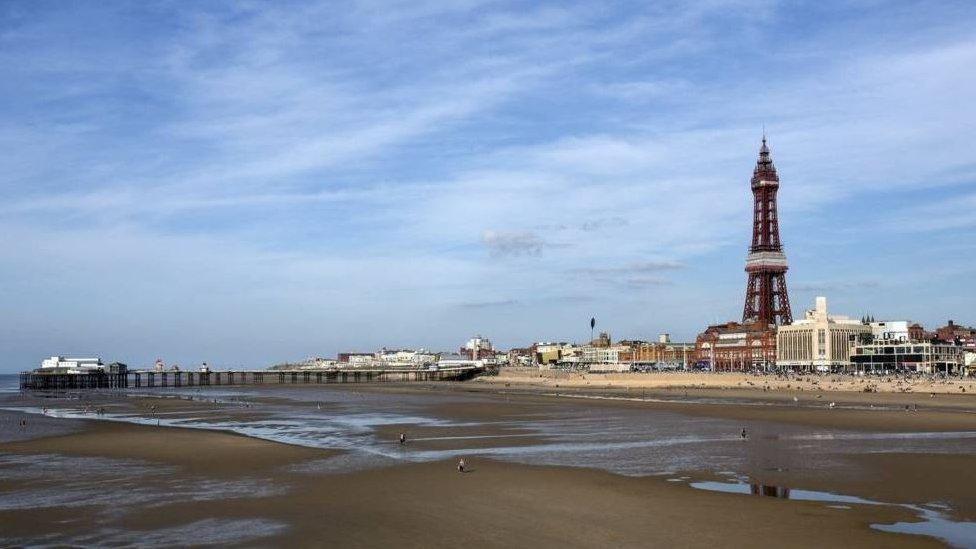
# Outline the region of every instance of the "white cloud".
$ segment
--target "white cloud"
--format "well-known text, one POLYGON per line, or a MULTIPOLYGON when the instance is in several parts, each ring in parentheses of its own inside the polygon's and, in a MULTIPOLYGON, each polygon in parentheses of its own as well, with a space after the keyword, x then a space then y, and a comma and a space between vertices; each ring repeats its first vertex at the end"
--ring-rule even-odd
MULTIPOLYGON (((14 244, 5 248, 6 281, 26 297, 15 303, 35 311, 36 334, 52 329, 60 302, 74 298, 76 323, 92 305, 106 316, 117 306, 129 311, 118 337, 179 323, 179 310, 198 318, 182 334, 197 351, 208 345, 192 333, 234 311, 219 352, 233 355, 234 329, 258 339, 263 329, 281 340, 331 350, 341 342, 411 338, 418 314, 445 331, 431 347, 485 326, 518 345, 531 334, 564 329, 563 319, 602 305, 636 331, 652 303, 667 331, 687 331, 739 307, 742 257, 749 235, 749 177, 764 120, 782 178, 781 209, 786 242, 810 241, 812 232, 849 226, 843 209, 865 205, 848 235, 853 243, 870 241, 870 230, 893 226, 904 235, 969 227, 972 199, 962 187, 972 180, 971 143, 976 42, 955 27, 909 28, 898 47, 844 43, 816 32, 780 43, 780 5, 727 2, 654 4, 632 13, 580 4, 523 9, 486 2, 367 2, 339 9, 331 2, 289 7, 207 6, 184 10, 150 39, 127 51, 109 35, 70 51, 58 37, 73 27, 30 16, 6 34, 0 64, 19 79, 0 91, 12 106, 0 127, 0 155, 6 170, 0 225, 14 244), (946 189, 952 196, 882 212, 870 207, 875 192, 895 196, 924 187, 946 189), (605 290, 595 304, 583 279, 605 290), (520 325, 499 319, 520 310, 520 325), (627 293, 638 288, 646 301, 637 303, 627 293), (141 318, 126 302, 150 311, 141 318)), ((840 279, 811 265, 799 280, 840 279)), ((108 13, 97 28, 111 28, 118 14, 108 13)), ((30 353, 46 346, 35 334, 30 353)))
POLYGON ((529 232, 501 232, 489 230, 483 233, 482 241, 493 257, 524 256, 540 256, 546 245, 536 234, 529 232))

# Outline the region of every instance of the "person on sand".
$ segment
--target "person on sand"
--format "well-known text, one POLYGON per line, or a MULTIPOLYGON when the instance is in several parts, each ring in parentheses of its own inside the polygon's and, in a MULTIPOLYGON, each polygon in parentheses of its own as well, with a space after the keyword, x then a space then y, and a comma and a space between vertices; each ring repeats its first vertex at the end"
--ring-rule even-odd
POLYGON ((457 465, 457 469, 459 473, 464 473, 465 471, 465 462, 463 458, 460 458, 457 465))
POLYGON ((744 439, 748 438, 747 428, 743 428, 741 431, 740 436, 743 440, 744 439))
POLYGON ((405 433, 402 433, 402 431, 399 435, 399 444, 404 446, 406 439, 405 433))

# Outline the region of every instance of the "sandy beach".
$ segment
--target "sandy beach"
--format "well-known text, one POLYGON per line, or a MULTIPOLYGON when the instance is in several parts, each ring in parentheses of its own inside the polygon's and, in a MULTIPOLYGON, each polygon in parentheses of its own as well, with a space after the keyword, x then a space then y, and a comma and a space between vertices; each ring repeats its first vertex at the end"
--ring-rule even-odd
MULTIPOLYGON (((672 388, 669 399, 627 399, 628 389, 588 389, 557 396, 546 387, 507 386, 498 380, 439 385, 373 385, 332 389, 339 400, 324 402, 321 390, 299 387, 210 398, 206 390, 164 397, 96 395, 91 401, 112 413, 155 414, 163 418, 183 418, 196 429, 33 415, 32 427, 73 421, 74 430, 0 444, 0 520, 4 544, 128 545, 165 546, 208 543, 235 546, 455 547, 567 546, 574 547, 638 546, 921 547, 945 545, 936 537, 885 532, 871 526, 921 521, 912 505, 937 505, 953 521, 976 521, 973 447, 963 437, 945 452, 920 451, 910 444, 927 444, 924 438, 871 440, 875 433, 976 432, 976 416, 969 396, 944 395, 961 399, 907 413, 899 408, 903 394, 849 393, 849 403, 835 409, 793 405, 786 393, 751 389, 715 390, 725 400, 713 401, 672 388), (306 447, 205 428, 201 418, 232 418, 241 425, 288 423, 273 413, 284 404, 290 416, 351 414, 349 406, 373 409, 379 401, 404 412, 353 436, 353 441, 395 456, 397 433, 407 431, 410 459, 382 461, 367 467, 342 465, 356 450, 306 447), (573 467, 549 465, 550 453, 519 454, 519 449, 555 448, 592 435, 567 433, 557 441, 536 422, 566 416, 573 418, 566 429, 584 420, 609 431, 645 418, 650 426, 672 422, 676 431, 705 429, 703 446, 672 450, 658 458, 675 464, 663 473, 624 475, 605 470, 599 460, 627 459, 626 444, 566 452, 557 462, 585 464, 573 467), (711 460, 730 455, 738 482, 844 495, 843 501, 806 501, 695 489, 696 481, 732 486, 725 464, 711 460), (749 427, 749 440, 707 439, 741 424, 749 427), (457 457, 465 457, 469 471, 461 475, 454 469, 457 457), (818 450, 808 460, 804 443, 818 450)), ((47 400, 54 410, 79 409, 78 400, 47 400)), ((648 451, 656 452, 653 438, 675 435, 648 430, 648 451)))
MULTIPOLYGON (((793 547, 820 545, 911 547, 939 546, 934 540, 871 531, 867 524, 912 519, 908 511, 868 506, 848 510, 830 509, 813 502, 791 502, 702 492, 654 478, 635 479, 591 470, 517 465, 491 460, 469 460, 469 473, 457 474, 450 461, 408 465, 341 475, 319 475, 288 472, 288 464, 325 457, 327 453, 220 433, 117 424, 96 424, 77 434, 6 445, 3 452, 30 455, 57 453, 72 456, 95 456, 141 460, 177 468, 177 474, 192 482, 201 473, 224 481, 261 476, 285 488, 286 493, 267 497, 243 497, 216 502, 180 502, 149 509, 118 510, 122 527, 136 540, 141 530, 160 530, 208 519, 243 519, 261 517, 288 525, 287 531, 261 539, 261 543, 292 545, 455 547, 459 546, 637 546, 662 545, 751 547, 759 540, 775 540, 776 546, 793 547)), ((68 539, 87 533, 91 525, 105 520, 98 510, 39 514, 32 510, 0 512, 6 537, 27 539, 39 532, 59 532, 68 539), (71 525, 62 522, 71 514, 71 525)))
POLYGON ((497 375, 478 378, 479 383, 524 385, 555 388, 678 389, 749 389, 795 393, 851 392, 861 393, 872 392, 899 394, 914 394, 926 396, 932 393, 941 394, 976 394, 976 378, 953 378, 937 379, 926 377, 871 376, 829 375, 758 375, 747 373, 675 372, 623 373, 594 374, 562 370, 504 367, 497 375))

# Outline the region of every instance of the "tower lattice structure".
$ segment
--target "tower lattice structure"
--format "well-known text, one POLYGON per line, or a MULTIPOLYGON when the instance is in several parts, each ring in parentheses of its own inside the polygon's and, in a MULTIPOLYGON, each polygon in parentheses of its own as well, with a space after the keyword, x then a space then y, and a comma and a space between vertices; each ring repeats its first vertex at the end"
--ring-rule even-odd
POLYGON ((777 209, 777 193, 779 186, 779 179, 764 136, 751 182, 751 186, 754 197, 753 234, 745 269, 748 277, 742 323, 757 323, 767 326, 793 323, 785 279, 788 264, 780 242, 777 209))

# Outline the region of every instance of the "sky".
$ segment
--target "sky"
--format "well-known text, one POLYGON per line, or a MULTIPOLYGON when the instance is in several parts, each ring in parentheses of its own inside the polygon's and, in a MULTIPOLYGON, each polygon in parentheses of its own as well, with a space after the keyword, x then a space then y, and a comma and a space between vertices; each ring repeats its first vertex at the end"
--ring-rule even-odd
POLYGON ((358 2, 0 2, 0 371, 23 371, 50 355, 92 355, 141 367, 154 361, 252 368, 344 351, 405 347, 452 350, 477 333, 504 349, 546 340, 585 341, 591 317, 614 338, 654 339, 662 331, 690 341, 708 324, 741 318, 745 287, 744 261, 751 234, 751 176, 764 128, 779 174, 780 231, 790 268, 786 278, 795 317, 824 294, 833 313, 919 321, 928 327, 976 319, 976 2, 795 1, 529 2, 386 0, 358 2))

